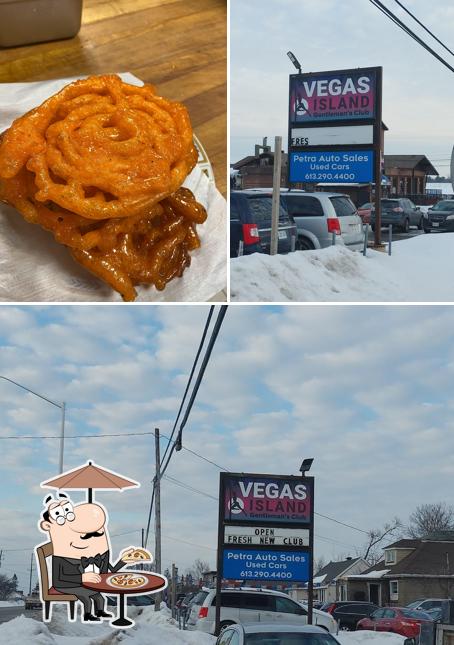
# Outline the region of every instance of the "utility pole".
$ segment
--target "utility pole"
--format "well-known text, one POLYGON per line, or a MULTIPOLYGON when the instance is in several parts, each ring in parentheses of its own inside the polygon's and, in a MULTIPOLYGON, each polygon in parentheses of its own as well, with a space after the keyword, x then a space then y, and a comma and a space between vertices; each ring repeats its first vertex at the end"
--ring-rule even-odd
POLYGON ((31 554, 30 567, 29 588, 29 595, 31 595, 32 589, 32 577, 33 561, 33 557, 34 555, 33 550, 31 554))
POLYGON ((171 600, 171 607, 172 617, 175 618, 176 593, 178 570, 178 569, 173 562, 172 567, 172 571, 171 600))
MULTIPOLYGON (((156 464, 155 487, 155 569, 156 573, 161 574, 161 516, 160 483, 161 474, 160 473, 160 432, 158 428, 155 428, 155 456, 156 464)), ((155 595, 155 612, 159 611, 162 597, 161 593, 155 595)))
POLYGON ((3 555, 3 551, 4 550, 0 549, 0 567, 1 569, 1 564, 3 555))

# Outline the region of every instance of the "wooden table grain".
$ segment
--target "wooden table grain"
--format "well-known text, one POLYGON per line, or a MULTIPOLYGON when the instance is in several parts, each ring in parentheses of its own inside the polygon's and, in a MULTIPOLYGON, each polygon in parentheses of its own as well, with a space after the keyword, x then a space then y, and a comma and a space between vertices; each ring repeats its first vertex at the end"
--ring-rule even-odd
POLYGON ((214 170, 218 189, 226 196, 227 184, 226 142, 227 138, 226 107, 226 0, 84 0, 82 27, 78 35, 72 39, 5 49, 0 49, 0 82, 17 82, 47 80, 61 77, 129 71, 144 81, 155 85, 159 93, 168 98, 184 102, 189 110, 195 133, 205 148, 214 170))

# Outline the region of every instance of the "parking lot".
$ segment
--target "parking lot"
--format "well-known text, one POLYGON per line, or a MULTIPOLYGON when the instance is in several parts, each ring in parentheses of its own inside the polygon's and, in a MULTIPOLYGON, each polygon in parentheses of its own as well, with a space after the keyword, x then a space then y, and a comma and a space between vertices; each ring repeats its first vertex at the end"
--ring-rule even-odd
MULTIPOLYGON (((392 240, 393 242, 397 242, 403 240, 412 238, 420 235, 424 235, 424 232, 415 228, 411 228, 408 233, 398 232, 393 231, 392 240)), ((382 243, 388 244, 389 234, 388 229, 383 228, 381 232, 382 243)), ((369 242, 374 242, 374 232, 369 229, 369 242)))

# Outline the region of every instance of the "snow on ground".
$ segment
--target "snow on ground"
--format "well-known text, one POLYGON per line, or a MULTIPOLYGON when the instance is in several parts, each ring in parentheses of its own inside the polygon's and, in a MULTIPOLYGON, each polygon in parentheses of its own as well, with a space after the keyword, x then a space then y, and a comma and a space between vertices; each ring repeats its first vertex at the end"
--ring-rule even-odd
POLYGON ((114 645, 119 644, 130 645, 214 645, 216 638, 199 632, 180 631, 171 617, 169 610, 164 606, 159 613, 154 611, 154 605, 140 609, 132 607, 128 607, 128 616, 135 620, 136 624, 130 628, 122 630, 112 629, 107 621, 100 624, 83 624, 79 620, 73 623, 68 621, 66 610, 62 607, 54 608, 51 622, 46 624, 23 615, 0 625, 0 643, 8 643, 8 645, 23 645, 27 643, 39 645, 114 645))
POLYGON ((24 601, 19 599, 19 600, 4 601, 0 601, 0 607, 15 607, 24 606, 24 601))
POLYGON ((421 235, 394 243, 392 247, 392 257, 385 253, 368 249, 366 258, 360 252, 353 252, 341 245, 313 251, 299 251, 285 255, 270 256, 265 254, 257 254, 231 259, 231 301, 298 302, 316 302, 339 301, 378 302, 412 301, 419 302, 454 301, 454 283, 451 278, 454 271, 454 233, 421 235))
POLYGON ((452 195, 454 194, 454 190, 453 185, 449 182, 431 182, 426 184, 426 189, 439 190, 441 190, 443 195, 452 195))

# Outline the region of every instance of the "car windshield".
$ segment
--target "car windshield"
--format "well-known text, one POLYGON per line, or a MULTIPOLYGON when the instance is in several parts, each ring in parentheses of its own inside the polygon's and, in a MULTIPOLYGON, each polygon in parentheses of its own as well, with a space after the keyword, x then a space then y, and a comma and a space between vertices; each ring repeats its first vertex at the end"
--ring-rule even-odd
POLYGON ((411 609, 406 608, 408 609, 402 609, 402 614, 404 617, 417 619, 426 620, 432 618, 428 614, 423 611, 411 609))
POLYGON ((447 201, 441 201, 432 207, 432 210, 437 211, 449 211, 454 210, 454 200, 450 201, 446 200, 447 201))
POLYGON ((382 199, 381 202, 382 207, 387 208, 394 208, 399 207, 399 201, 397 200, 382 199))
POLYGON ((334 207, 337 217, 343 217, 357 215, 357 209, 349 198, 345 196, 338 197, 331 197, 330 200, 334 207))
POLYGON ((278 633, 272 632, 266 632, 246 635, 245 641, 246 645, 338 645, 338 643, 331 635, 327 634, 295 633, 282 631, 278 633))
POLYGON ((208 592, 206 591, 200 591, 200 592, 196 594, 195 598, 193 600, 194 604, 198 605, 202 605, 204 601, 208 594, 208 592))

